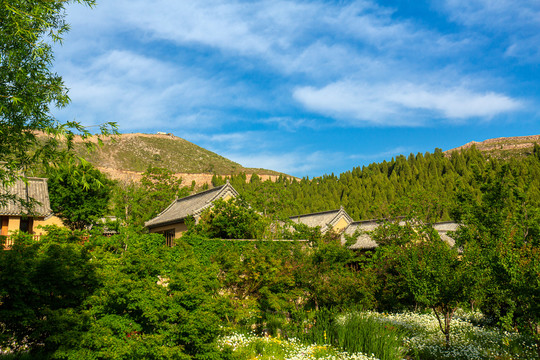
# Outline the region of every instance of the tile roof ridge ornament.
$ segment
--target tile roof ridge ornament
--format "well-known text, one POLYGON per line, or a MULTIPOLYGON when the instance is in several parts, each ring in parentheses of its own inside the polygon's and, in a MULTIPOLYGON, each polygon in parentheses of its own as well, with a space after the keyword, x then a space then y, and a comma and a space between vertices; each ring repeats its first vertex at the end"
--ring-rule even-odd
POLYGON ((219 189, 214 197, 208 200, 207 199, 207 203, 211 203, 222 196, 224 192, 230 192, 234 195, 232 196, 235 197, 239 196, 239 194, 234 187, 230 184, 229 179, 226 179, 226 183, 219 187, 214 188, 216 189, 220 188, 219 189))

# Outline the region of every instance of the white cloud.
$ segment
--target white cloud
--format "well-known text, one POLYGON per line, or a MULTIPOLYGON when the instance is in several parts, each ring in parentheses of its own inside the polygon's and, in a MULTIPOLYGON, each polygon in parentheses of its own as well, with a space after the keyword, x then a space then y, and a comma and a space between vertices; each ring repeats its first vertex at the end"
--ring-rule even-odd
POLYGON ((58 115, 89 124, 94 124, 112 120, 120 124, 122 131, 160 127, 174 128, 181 127, 192 127, 203 128, 219 125, 226 119, 221 119, 217 111, 226 106, 241 106, 247 108, 252 106, 243 94, 247 91, 241 86, 228 85, 218 78, 204 78, 194 75, 190 69, 168 63, 149 57, 128 51, 114 50, 88 60, 88 64, 75 64, 65 60, 61 65, 72 102, 68 109, 58 111, 58 115))
POLYGON ((85 38, 89 32, 116 42, 119 31, 136 34, 144 41, 165 40, 179 46, 206 46, 224 52, 226 56, 246 56, 261 59, 278 71, 291 72, 301 71, 317 77, 322 73, 333 73, 338 69, 349 71, 368 53, 372 56, 404 55, 416 50, 421 51, 424 57, 455 53, 456 47, 471 46, 458 39, 422 28, 410 22, 392 19, 392 11, 378 5, 372 1, 353 1, 346 6, 321 2, 306 2, 265 0, 248 2, 219 0, 194 2, 162 0, 150 2, 142 0, 119 0, 101 3, 91 12, 81 7, 72 7, 76 12, 72 17, 73 21, 79 22, 85 30, 77 33, 85 38), (359 53, 357 46, 363 47, 363 51, 359 53))
POLYGON ((245 167, 262 168, 269 169, 301 177, 307 174, 320 173, 326 168, 336 163, 336 159, 341 159, 345 157, 339 154, 305 150, 299 143, 293 146, 285 145, 282 134, 278 132, 254 131, 236 131, 238 132, 208 134, 204 132, 194 133, 195 132, 182 133, 180 136, 240 164, 245 167), (286 152, 282 151, 287 148, 286 152))
POLYGON ((410 126, 424 125, 426 119, 421 112, 426 111, 432 116, 442 117, 454 120, 462 120, 470 118, 490 118, 502 113, 519 109, 521 106, 520 102, 505 95, 492 92, 475 92, 462 87, 444 88, 435 87, 422 84, 401 83, 371 84, 349 81, 339 81, 321 88, 307 87, 300 87, 295 90, 293 96, 307 108, 320 113, 345 119, 354 124, 359 125, 410 126))
POLYGON ((289 132, 294 132, 302 128, 307 128, 316 129, 321 127, 320 123, 313 119, 302 118, 284 117, 274 117, 270 118, 261 120, 262 123, 272 125, 276 125, 281 130, 289 132))
MULTIPOLYGON (((60 51, 61 59, 59 69, 71 90, 73 104, 66 113, 79 119, 119 121, 123 129, 164 127, 171 129, 218 126, 237 121, 227 109, 254 109, 263 115, 252 121, 266 125, 274 124, 293 132, 300 127, 316 127, 312 120, 288 120, 291 107, 300 103, 308 109, 358 125, 399 126, 423 126, 429 115, 461 122, 471 117, 487 119, 519 108, 521 102, 503 93, 504 84, 492 88, 493 78, 488 72, 476 76, 461 68, 467 55, 458 58, 462 52, 477 51, 478 40, 470 32, 447 35, 410 20, 395 17, 392 9, 368 0, 341 2, 274 0, 245 1, 237 0, 172 1, 117 0, 101 2, 93 11, 79 6, 69 7, 70 21, 75 23, 73 37, 65 40, 73 47, 60 51), (277 75, 276 84, 258 84, 256 78, 263 73, 267 76, 277 75), (174 55, 199 51, 202 61, 174 55), (160 54, 152 54, 154 48, 162 49, 160 54), (455 71, 444 70, 455 65, 455 71), (342 79, 363 79, 360 82, 342 79)), ((510 0, 493 1, 481 0, 462 1, 448 0, 442 5, 459 23, 478 24, 484 15, 506 17, 505 11, 518 11, 518 19, 530 19, 539 6, 529 5, 513 10, 510 0)), ((531 55, 532 49, 527 42, 513 42, 506 51, 507 56, 531 55)))
POLYGON ((537 1, 523 0, 445 0, 442 5, 444 9, 450 13, 452 19, 470 26, 475 25, 479 25, 489 28, 498 28, 502 30, 508 25, 513 26, 520 26, 528 24, 533 24, 540 25, 540 5, 537 1))

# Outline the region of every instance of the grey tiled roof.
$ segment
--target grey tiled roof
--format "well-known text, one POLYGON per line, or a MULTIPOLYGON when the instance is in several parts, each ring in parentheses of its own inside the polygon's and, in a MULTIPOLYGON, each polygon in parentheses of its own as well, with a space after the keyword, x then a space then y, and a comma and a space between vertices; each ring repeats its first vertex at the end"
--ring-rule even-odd
POLYGON ((360 232, 355 243, 349 247, 352 249, 372 249, 378 246, 376 242, 372 239, 369 233, 365 233, 375 230, 378 226, 378 222, 374 220, 368 220, 366 221, 359 221, 351 223, 345 230, 342 235, 342 243, 345 244, 345 235, 349 236, 353 236, 356 231, 360 232))
POLYGON ((27 183, 20 179, 16 181, 13 185, 6 187, 0 186, 0 193, 13 195, 25 201, 29 201, 33 200, 37 201, 32 209, 28 209, 24 207, 18 202, 10 200, 3 206, 0 205, 0 215, 7 216, 17 216, 29 214, 30 215, 40 217, 46 217, 52 214, 50 203, 47 183, 47 179, 31 177, 27 179, 27 183))
POLYGON ((447 232, 450 231, 456 231, 460 225, 454 222, 440 222, 442 223, 437 223, 433 224, 433 228, 439 233, 440 238, 449 244, 449 245, 454 246, 455 244, 455 240, 448 235, 447 232))
POLYGON ((327 231, 329 226, 335 226, 340 219, 340 218, 344 217, 348 223, 352 223, 353 221, 351 217, 345 211, 342 206, 341 209, 322 212, 301 215, 289 217, 291 218, 289 219, 296 223, 301 223, 306 225, 310 227, 315 227, 319 226, 322 232, 327 231))
POLYGON ((175 200, 164 210, 154 218, 146 222, 144 226, 151 228, 180 222, 189 216, 198 217, 202 212, 205 209, 212 206, 212 202, 219 198, 223 198, 229 195, 233 197, 239 196, 237 192, 228 182, 226 184, 203 192, 175 200))
MULTIPOLYGON (((346 243, 345 235, 352 236, 357 230, 360 232, 355 243, 349 247, 352 249, 375 249, 378 245, 371 237, 369 232, 375 230, 379 225, 379 220, 367 220, 365 221, 352 222, 345 230, 342 235, 342 243, 346 243)), ((458 229, 459 224, 452 222, 440 222, 432 225, 435 230, 439 233, 440 238, 451 246, 454 246, 455 242, 447 233, 449 231, 454 231, 458 229)), ((404 222, 400 222, 401 226, 404 222)))

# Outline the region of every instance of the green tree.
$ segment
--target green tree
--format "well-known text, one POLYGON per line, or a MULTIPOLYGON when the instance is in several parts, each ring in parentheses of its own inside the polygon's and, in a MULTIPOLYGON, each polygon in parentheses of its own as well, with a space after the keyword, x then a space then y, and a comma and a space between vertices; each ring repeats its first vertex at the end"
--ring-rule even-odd
POLYGON ((298 268, 296 275, 299 285, 305 292, 306 307, 315 309, 330 308, 339 308, 344 309, 352 307, 359 308, 372 308, 374 303, 373 292, 373 272, 366 269, 360 272, 356 269, 363 268, 363 264, 359 263, 353 251, 341 245, 340 234, 330 230, 313 242, 313 248, 308 251, 305 259, 298 268))
POLYGON ((262 239, 265 235, 269 225, 268 221, 247 205, 246 202, 238 198, 234 198, 226 201, 222 199, 218 199, 214 201, 213 206, 202 213, 197 225, 192 226, 189 230, 189 234, 197 234, 210 238, 233 239, 262 239))
POLYGON ((174 199, 188 196, 193 187, 182 186, 182 179, 174 176, 173 172, 165 168, 153 167, 149 167, 143 174, 140 184, 130 183, 118 183, 114 190, 113 201, 114 207, 114 211, 117 217, 125 220, 129 225, 142 226, 144 222, 154 217, 160 212, 164 210, 174 199))
MULTIPOLYGON (((223 295, 232 306, 233 311, 229 319, 233 323, 248 324, 253 321, 253 312, 259 314, 255 321, 260 325, 270 322, 275 322, 276 318, 280 318, 279 325, 283 325, 285 314, 293 311, 298 307, 297 302, 304 294, 304 289, 297 285, 295 271, 304 258, 299 243, 287 242, 260 241, 243 243, 242 246, 222 246, 214 257, 214 261, 219 264, 221 288, 230 289, 223 295)), ((275 336, 274 327, 270 332, 275 336)))
MULTIPOLYGON (((60 76, 52 70, 53 60, 52 43, 61 41, 68 28, 68 24, 64 21, 66 5, 73 2, 94 5, 95 0, 59 1, 37 0, 0 0, 0 152, 3 164, 0 170, 0 185, 10 185, 18 178, 24 177, 28 170, 39 164, 47 165, 57 162, 70 150, 74 132, 81 132, 86 136, 90 134, 80 123, 72 122, 59 124, 50 113, 51 106, 64 107, 69 103, 67 89, 60 76), (61 146, 62 139, 67 141, 67 146, 61 146), (38 131, 47 136, 40 137, 38 131)), ((101 126, 101 134, 109 134, 111 130, 115 132, 116 127, 114 123, 108 123, 101 126)), ((0 197, 0 202, 15 197, 2 193, 0 197)))
POLYGON ((16 350, 29 346, 31 351, 45 351, 49 353, 55 351, 64 340, 63 336, 69 329, 82 323, 85 319, 82 314, 83 304, 99 285, 95 264, 86 248, 82 245, 80 236, 68 230, 51 228, 48 235, 42 237, 41 242, 35 242, 26 234, 19 234, 11 251, 0 251, 0 321, 2 328, 0 335, 0 347, 16 350))
POLYGON ((534 155, 523 162, 512 162, 501 165, 495 162, 491 163, 483 172, 477 174, 477 181, 482 184, 479 199, 463 189, 458 193, 458 203, 454 211, 454 216, 462 225, 455 234, 456 241, 466 249, 471 248, 477 249, 480 258, 476 265, 488 274, 488 280, 483 288, 483 296, 480 305, 483 312, 497 319, 502 327, 506 329, 518 328, 522 332, 529 333, 535 337, 540 356, 540 313, 538 307, 540 300, 540 270, 538 260, 538 247, 540 243, 540 199, 538 195, 538 184, 540 173, 540 160, 534 155))
POLYGON ((458 251, 439 239, 434 239, 411 244, 401 248, 398 268, 404 279, 405 291, 409 291, 417 303, 433 310, 438 320, 440 329, 445 336, 447 346, 450 345, 451 322, 455 311, 460 305, 469 303, 471 296, 476 293, 472 290, 477 280, 474 273, 472 264, 460 257, 458 251))
POLYGON ((85 320, 66 330, 62 337, 63 341, 53 355, 57 358, 83 359, 220 359, 215 341, 222 332, 220 327, 221 299, 217 294, 218 285, 216 268, 212 266, 202 266, 188 247, 179 246, 174 249, 164 248, 161 236, 154 234, 142 234, 123 228, 120 233, 110 238, 96 237, 91 239, 90 245, 100 285, 86 302, 83 315, 85 320))
POLYGON ((77 229, 82 230, 94 223, 106 213, 111 193, 113 183, 102 173, 93 167, 88 163, 83 163, 76 165, 68 165, 59 167, 52 172, 49 178, 49 192, 52 210, 56 214, 63 220, 66 225, 73 229, 77 229))

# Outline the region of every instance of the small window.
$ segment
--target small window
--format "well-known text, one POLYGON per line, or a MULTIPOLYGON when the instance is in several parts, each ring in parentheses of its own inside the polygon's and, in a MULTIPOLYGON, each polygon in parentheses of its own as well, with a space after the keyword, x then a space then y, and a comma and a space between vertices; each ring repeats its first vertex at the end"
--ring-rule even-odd
POLYGON ((21 232, 32 233, 32 228, 33 222, 31 218, 21 218, 20 223, 19 229, 21 232))

